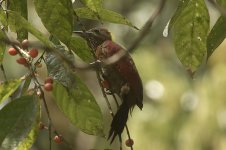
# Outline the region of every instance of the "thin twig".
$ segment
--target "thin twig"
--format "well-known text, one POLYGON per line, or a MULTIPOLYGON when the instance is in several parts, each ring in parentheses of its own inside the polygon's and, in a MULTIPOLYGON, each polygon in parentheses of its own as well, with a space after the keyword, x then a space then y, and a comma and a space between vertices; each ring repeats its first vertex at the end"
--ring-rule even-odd
MULTIPOLYGON (((44 92, 41 87, 41 85, 36 77, 35 72, 32 67, 32 65, 29 61, 27 64, 28 64, 27 68, 28 68, 30 73, 34 80, 35 87, 41 92, 41 95, 40 96, 44 103, 44 105, 47 115, 49 123, 48 121, 49 140, 49 150, 53 149, 52 148, 51 127, 51 121, 52 123, 49 110, 47 104, 44 94, 44 92)), ((12 44, 12 45, 19 53, 21 55, 23 54, 24 55, 28 58, 30 59, 30 56, 22 49, 17 45, 15 44, 10 43, 12 44)))
POLYGON ((44 94, 44 90, 43 92, 42 88, 39 88, 39 89, 41 92, 43 96, 42 97, 44 104, 45 109, 47 114, 48 120, 48 127, 49 141, 49 150, 53 149, 52 148, 52 132, 51 134, 52 126, 51 124, 52 122, 50 115, 50 114, 46 100, 44 94))
POLYGON ((101 88, 102 94, 107 104, 109 110, 112 117, 113 119, 114 115, 113 110, 110 103, 108 99, 105 91, 103 86, 101 85, 101 81, 102 81, 99 73, 97 72, 96 72, 99 85, 101 88))
POLYGON ((126 55, 129 53, 127 52, 132 52, 137 48, 140 43, 148 34, 151 30, 150 30, 152 26, 153 23, 160 14, 162 11, 165 5, 166 1, 167 0, 161 0, 160 5, 159 3, 159 8, 154 12, 145 24, 141 30, 140 34, 138 36, 134 41, 132 45, 126 50, 128 51, 119 51, 118 53, 103 61, 104 64, 107 65, 113 64, 117 62, 126 55))
POLYGON ((44 92, 42 88, 41 89, 41 85, 36 77, 35 72, 32 68, 32 66, 33 65, 29 64, 29 68, 31 75, 35 81, 34 82, 34 83, 37 88, 37 90, 39 90, 41 92, 40 97, 43 101, 45 110, 47 115, 48 121, 48 126, 49 142, 49 150, 52 150, 52 135, 51 130, 52 132, 52 127, 51 123, 52 125, 52 121, 50 115, 50 114, 47 103, 46 101, 44 92))
POLYGON ((42 52, 41 56, 35 61, 34 65, 41 63, 41 62, 44 57, 45 52, 46 51, 42 52))
MULTIPOLYGON (((101 62, 97 62, 89 64, 88 64, 83 61, 78 61, 77 59, 77 63, 75 62, 73 62, 69 60, 61 53, 56 49, 58 48, 49 47, 45 46, 39 42, 35 41, 29 41, 29 46, 41 49, 44 49, 46 51, 50 51, 52 52, 64 62, 71 67, 72 70, 76 70, 74 69, 81 70, 86 70, 95 69, 97 65, 98 67, 100 63, 101 62)), ((5 39, 1 38, 0 40, 4 41, 6 44, 18 46, 19 48, 20 44, 18 41, 10 39, 7 36, 5 39)))
POLYGON ((217 9, 218 9, 223 16, 226 17, 226 8, 225 8, 220 5, 214 0, 207 0, 217 9))
POLYGON ((163 9, 165 5, 166 1, 167 0, 161 0, 160 5, 159 3, 159 8, 155 11, 147 21, 141 30, 140 34, 139 35, 134 41, 133 43, 132 41, 132 44, 128 49, 127 51, 129 52, 133 52, 138 46, 140 43, 149 33, 153 23, 158 16, 159 16, 163 9))
POLYGON ((7 80, 7 78, 3 64, 1 64, 0 67, 3 73, 4 79, 7 80))
MULTIPOLYGON (((131 142, 131 138, 129 130, 127 124, 125 125, 127 126, 125 126, 128 137, 128 138, 131 142)), ((130 148, 132 149, 130 150, 133 150, 133 145, 132 144, 130 148)))

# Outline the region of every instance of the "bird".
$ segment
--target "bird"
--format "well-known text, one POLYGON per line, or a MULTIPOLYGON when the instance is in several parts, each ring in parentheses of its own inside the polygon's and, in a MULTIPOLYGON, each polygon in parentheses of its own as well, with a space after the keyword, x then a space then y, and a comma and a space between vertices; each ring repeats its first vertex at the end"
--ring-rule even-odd
MULTIPOLYGON (((104 87, 112 94, 116 94, 122 101, 122 102, 112 120, 108 138, 108 140, 111 139, 110 143, 112 143, 118 134, 120 142, 122 141, 121 136, 125 126, 128 119, 128 114, 132 112, 134 106, 138 106, 142 111, 143 105, 143 90, 142 81, 140 77, 134 62, 132 58, 129 54, 127 54, 116 62, 112 64, 108 65, 102 65, 101 68, 103 79, 105 81, 108 83, 109 87, 104 87)), ((107 59, 116 54, 120 51, 126 51, 123 47, 113 41, 112 40, 111 34, 107 29, 103 28, 93 28, 85 32, 79 31, 81 32, 74 32, 82 37, 91 45, 94 50, 95 55, 98 60, 102 60, 107 59)))

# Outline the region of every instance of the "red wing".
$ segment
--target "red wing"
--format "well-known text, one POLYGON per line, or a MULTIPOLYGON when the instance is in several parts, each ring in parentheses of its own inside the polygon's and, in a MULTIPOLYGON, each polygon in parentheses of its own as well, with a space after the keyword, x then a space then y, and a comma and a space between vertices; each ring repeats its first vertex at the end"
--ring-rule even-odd
POLYGON ((134 63, 131 57, 130 56, 126 56, 126 57, 120 60, 117 64, 117 70, 118 70, 120 74, 124 79, 130 86, 130 89, 131 87, 133 93, 135 93, 134 97, 135 96, 136 97, 138 104, 139 107, 142 107, 143 91, 142 82, 136 68, 134 63))
MULTIPOLYGON (((131 93, 129 94, 134 94, 130 96, 136 97, 136 100, 139 107, 142 108, 143 92, 142 82, 136 68, 134 63, 130 55, 126 55, 125 57, 120 60, 115 64, 115 68, 118 72, 121 77, 123 77, 123 80, 129 84, 131 89, 131 93)), ((112 41, 105 41, 98 49, 99 52, 96 52, 96 54, 104 56, 106 58, 108 58, 117 53, 118 51, 123 50, 124 50, 121 46, 117 44, 112 41)))
MULTIPOLYGON (((135 97, 136 97, 137 103, 140 108, 142 108, 143 92, 142 82, 139 75, 135 65, 130 55, 129 54, 127 55, 116 63, 116 71, 117 69, 119 73, 130 86, 135 97)), ((121 50, 124 50, 121 46, 111 41, 111 44, 108 43, 111 54, 111 57, 113 54, 111 53, 115 53, 114 54, 121 50)))

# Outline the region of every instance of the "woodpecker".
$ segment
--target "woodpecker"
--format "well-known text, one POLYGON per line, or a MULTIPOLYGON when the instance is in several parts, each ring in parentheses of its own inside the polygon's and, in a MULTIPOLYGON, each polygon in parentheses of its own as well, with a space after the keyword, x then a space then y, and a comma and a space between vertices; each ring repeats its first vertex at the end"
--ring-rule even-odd
MULTIPOLYGON (((122 102, 117 111, 111 123, 111 127, 109 132, 108 141, 111 137, 110 143, 112 143, 117 135, 118 135, 121 142, 121 135, 128 119, 128 115, 133 109, 136 104, 142 111, 143 103, 143 89, 142 82, 133 60, 129 54, 127 54, 121 59, 115 63, 108 65, 102 65, 101 68, 103 79, 108 82, 109 87, 105 87, 113 94, 118 95, 122 101, 122 102)), ((80 32, 74 31, 82 37, 85 38, 95 51, 95 55, 97 59, 101 61, 110 57, 114 55, 120 51, 124 51, 126 50, 116 43, 112 41, 111 34, 107 29, 103 28, 94 28, 84 32, 80 32)))

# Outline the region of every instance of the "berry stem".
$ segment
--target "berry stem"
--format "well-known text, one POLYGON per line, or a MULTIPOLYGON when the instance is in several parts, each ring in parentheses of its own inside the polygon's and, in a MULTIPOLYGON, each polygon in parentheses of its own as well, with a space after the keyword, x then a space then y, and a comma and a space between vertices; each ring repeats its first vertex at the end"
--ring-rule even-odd
POLYGON ((38 90, 41 92, 40 97, 43 101, 45 110, 46 110, 48 121, 48 126, 49 142, 49 150, 52 150, 52 140, 51 138, 52 136, 51 132, 52 128, 52 124, 51 126, 52 121, 50 115, 50 114, 47 103, 45 97, 43 89, 42 90, 41 85, 35 75, 35 70, 33 70, 31 64, 29 64, 29 67, 28 67, 32 77, 33 77, 35 86, 37 89, 38 90))
MULTIPOLYGON (((126 123, 125 129, 126 127, 126 130, 129 140, 132 140, 130 134, 127 124, 126 123)), ((133 145, 130 146, 131 150, 133 150, 133 145)))
POLYGON ((41 55, 34 64, 36 65, 37 64, 42 62, 40 61, 45 59, 43 59, 44 57, 45 51, 43 51, 43 53, 41 55))
POLYGON ((0 67, 3 73, 3 75, 6 81, 7 79, 7 78, 3 64, 1 64, 0 67))
POLYGON ((30 58, 30 55, 25 51, 18 46, 17 45, 13 45, 14 48, 19 51, 19 53, 23 55, 27 58, 30 58))
POLYGON ((52 124, 51 126, 52 121, 50 115, 50 114, 46 100, 44 94, 44 92, 40 86, 39 84, 39 90, 40 90, 42 94, 41 93, 41 98, 43 101, 45 109, 47 114, 48 122, 48 127, 49 141, 49 150, 53 149, 52 148, 52 138, 51 140, 52 134, 51 132, 52 128, 52 124))

